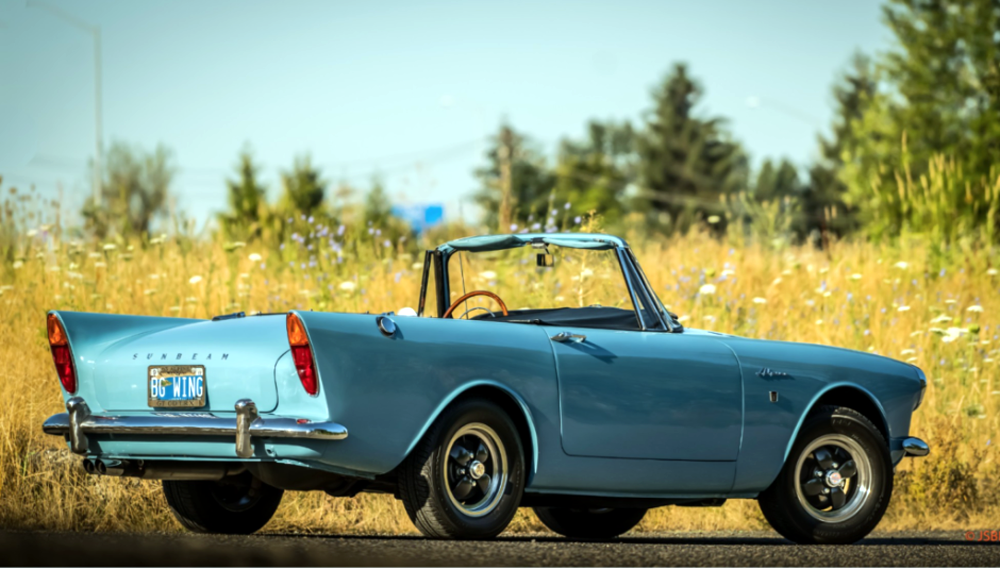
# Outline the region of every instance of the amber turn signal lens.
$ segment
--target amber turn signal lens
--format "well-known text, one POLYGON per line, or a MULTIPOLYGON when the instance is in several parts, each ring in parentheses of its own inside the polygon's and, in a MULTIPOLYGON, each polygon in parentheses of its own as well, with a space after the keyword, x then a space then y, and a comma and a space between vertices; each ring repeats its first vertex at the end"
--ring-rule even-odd
POLYGON ((304 389, 310 395, 317 395, 319 389, 318 378, 316 372, 314 358, 303 323, 294 313, 288 313, 286 321, 288 337, 294 364, 304 389))
POLYGON ((47 318, 48 339, 51 346, 66 346, 68 343, 65 332, 60 321, 55 314, 49 314, 47 318))
POLYGON ((309 345, 307 334, 301 321, 295 314, 289 313, 287 317, 287 329, 290 346, 294 347, 305 346, 309 345))

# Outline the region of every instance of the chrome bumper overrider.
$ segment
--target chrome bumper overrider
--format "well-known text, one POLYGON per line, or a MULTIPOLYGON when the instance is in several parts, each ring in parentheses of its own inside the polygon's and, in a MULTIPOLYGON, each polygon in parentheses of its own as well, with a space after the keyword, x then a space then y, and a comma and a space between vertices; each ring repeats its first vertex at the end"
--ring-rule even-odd
POLYGON ((108 416, 92 415, 85 401, 79 397, 71 397, 66 404, 67 412, 54 415, 45 421, 42 428, 46 434, 69 437, 72 453, 87 454, 89 447, 87 435, 92 434, 166 436, 235 436, 236 455, 241 458, 249 458, 253 455, 252 437, 269 438, 303 438, 317 440, 342 440, 348 437, 347 429, 338 423, 328 422, 313 422, 308 420, 278 417, 264 419, 259 417, 255 404, 249 399, 238 400, 235 406, 236 417, 230 418, 216 416, 210 413, 159 412, 141 416, 108 416))
POLYGON ((910 437, 903 440, 902 447, 905 452, 906 456, 921 457, 929 454, 929 447, 925 441, 915 437, 910 437))

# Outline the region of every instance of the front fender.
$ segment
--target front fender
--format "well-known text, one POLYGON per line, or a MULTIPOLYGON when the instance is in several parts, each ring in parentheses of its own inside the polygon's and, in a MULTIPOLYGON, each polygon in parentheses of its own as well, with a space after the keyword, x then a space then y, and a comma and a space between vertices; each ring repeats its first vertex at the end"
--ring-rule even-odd
POLYGON ((920 388, 913 367, 888 358, 826 346, 734 338, 727 338, 726 342, 737 352, 743 371, 745 390, 744 436, 739 455, 733 493, 755 493, 766 489, 777 476, 785 462, 806 418, 824 396, 835 390, 848 388, 866 399, 859 407, 878 410, 868 412, 874 422, 885 430, 890 446, 896 438, 907 436, 913 405, 920 388), (772 392, 778 400, 772 402, 772 392))

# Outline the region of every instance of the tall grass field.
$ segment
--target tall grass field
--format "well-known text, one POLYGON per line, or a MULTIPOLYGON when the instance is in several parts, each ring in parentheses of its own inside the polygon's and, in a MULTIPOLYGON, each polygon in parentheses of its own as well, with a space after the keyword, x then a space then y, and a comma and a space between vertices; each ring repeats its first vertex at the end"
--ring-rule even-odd
MULTIPOLYGON (((64 410, 46 339, 45 314, 50 309, 204 318, 236 311, 278 312, 294 308, 325 311, 378 312, 416 306, 420 282, 420 251, 442 240, 482 230, 452 227, 420 240, 386 240, 377 229, 359 223, 343 228, 295 219, 297 232, 284 240, 231 242, 209 237, 150 237, 99 242, 76 239, 63 232, 57 217, 37 215, 32 222, 0 228, 4 249, 0 258, 0 528, 79 530, 180 531, 162 499, 159 482, 86 476, 60 439, 43 435, 40 426, 46 417, 64 410)), ((881 529, 994 529, 1000 517, 998 446, 1000 399, 1000 328, 1000 260, 995 250, 959 241, 946 248, 930 238, 901 236, 892 243, 834 242, 823 250, 693 234, 670 239, 635 233, 625 234, 658 294, 686 326, 757 338, 826 344, 879 354, 920 365, 930 379, 927 394, 913 421, 911 433, 928 441, 933 451, 927 458, 903 460, 897 469, 895 493, 881 529)), ((322 493, 289 493, 267 531, 392 534, 415 533, 401 506, 388 495, 331 498, 322 493)), ((668 507, 652 511, 636 531, 758 529, 767 527, 754 501, 736 500, 715 508, 668 507)), ((523 509, 508 532, 544 531, 532 513, 523 509)), ((517 297, 504 299, 513 307, 530 306, 540 293, 527 288, 517 297)), ((488 278, 514 279, 514 268, 500 264, 488 278)), ((471 282, 482 275, 465 273, 471 282)))

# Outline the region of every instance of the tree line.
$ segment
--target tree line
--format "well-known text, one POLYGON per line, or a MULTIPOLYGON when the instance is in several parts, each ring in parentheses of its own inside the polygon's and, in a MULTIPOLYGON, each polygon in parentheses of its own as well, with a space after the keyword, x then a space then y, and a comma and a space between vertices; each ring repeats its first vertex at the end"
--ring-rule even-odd
MULTIPOLYGON (((563 139, 554 157, 548 157, 530 136, 505 123, 492 138, 482 166, 474 170, 478 185, 473 195, 490 230, 550 229, 570 218, 596 212, 608 228, 641 222, 647 230, 669 234, 699 227, 717 234, 739 230, 767 239, 780 238, 822 244, 828 239, 849 236, 881 238, 906 232, 928 234, 946 241, 973 234, 997 241, 1000 186, 1000 0, 889 0, 883 7, 883 21, 895 40, 888 52, 872 55, 856 54, 833 84, 834 118, 827 135, 817 135, 818 158, 801 170, 786 159, 766 159, 752 170, 746 150, 732 134, 724 117, 714 116, 700 108, 706 89, 685 63, 676 63, 651 93, 650 107, 637 121, 590 121, 582 139, 563 139)), ((348 205, 349 186, 332 186, 306 156, 281 173, 281 197, 269 204, 251 153, 243 151, 228 187, 228 209, 217 216, 220 230, 235 239, 252 239, 267 224, 280 229, 297 217, 323 216, 341 220, 348 209, 368 221, 406 231, 393 216, 384 188, 375 181, 362 206, 348 205)), ((169 151, 162 146, 148 153, 117 142, 108 151, 101 206, 90 202, 83 208, 87 227, 98 234, 148 232, 152 219, 168 210, 168 189, 175 172, 169 151)))

